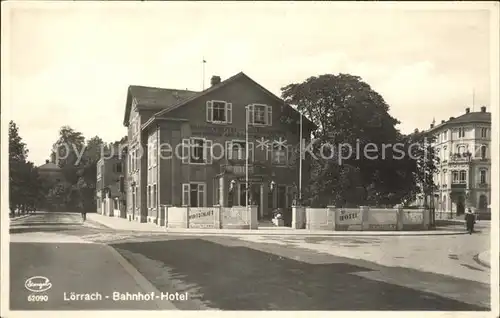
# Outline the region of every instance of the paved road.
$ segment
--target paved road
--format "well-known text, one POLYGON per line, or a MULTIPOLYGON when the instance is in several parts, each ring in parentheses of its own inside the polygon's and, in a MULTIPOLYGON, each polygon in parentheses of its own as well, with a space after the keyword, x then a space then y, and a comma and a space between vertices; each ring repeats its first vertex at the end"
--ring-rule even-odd
MULTIPOLYGON (((56 213, 58 214, 45 214, 28 217, 11 224, 10 263, 10 302, 11 310, 78 310, 131 309, 154 310, 161 301, 135 301, 113 300, 113 292, 137 294, 141 293, 145 294, 150 291, 140 287, 134 278, 116 258, 106 245, 100 244, 90 244, 80 238, 97 233, 103 234, 113 232, 108 229, 102 229, 95 225, 82 226, 79 215, 56 213), (51 288, 45 292, 31 292, 25 288, 26 280, 35 276, 42 276, 49 279, 51 288), (95 296, 96 300, 71 300, 72 293, 83 295, 90 294, 95 296)), ((169 306, 167 300, 164 305, 169 306)))
MULTIPOLYGON (((68 291, 83 292, 99 291, 105 294, 115 289, 132 292, 140 289, 131 277, 102 244, 89 244, 88 242, 106 243, 114 248, 160 292, 188 293, 189 301, 172 301, 178 309, 271 310, 487 310, 489 306, 489 285, 480 282, 398 266, 384 266, 382 262, 342 257, 328 251, 332 249, 354 249, 361 246, 359 252, 376 251, 381 255, 382 248, 391 248, 402 253, 408 247, 421 250, 422 255, 438 246, 438 254, 451 243, 442 237, 436 237, 434 242, 425 237, 406 241, 399 240, 392 244, 381 245, 377 238, 288 238, 252 236, 252 238, 235 237, 175 236, 161 233, 153 234, 110 230, 91 223, 87 228, 78 223, 78 217, 64 214, 56 215, 43 215, 27 219, 11 229, 11 250, 11 306, 15 309, 27 308, 88 309, 110 308, 117 309, 154 309, 152 303, 80 302, 64 302, 61 294, 68 291), (25 279, 36 275, 47 276, 55 286, 50 290, 50 303, 41 305, 26 302, 27 292, 24 286, 25 279), (52 243, 29 243, 35 239, 52 243), (69 243, 54 243, 55 237, 69 243), (45 225, 25 225, 36 221, 45 225)), ((472 247, 457 257, 468 258, 468 264, 472 264, 472 247)), ((460 239, 480 240, 480 236, 462 235, 460 239)), ((489 272, 475 263, 477 273, 489 272)), ((418 256, 411 261, 418 262, 418 256)))

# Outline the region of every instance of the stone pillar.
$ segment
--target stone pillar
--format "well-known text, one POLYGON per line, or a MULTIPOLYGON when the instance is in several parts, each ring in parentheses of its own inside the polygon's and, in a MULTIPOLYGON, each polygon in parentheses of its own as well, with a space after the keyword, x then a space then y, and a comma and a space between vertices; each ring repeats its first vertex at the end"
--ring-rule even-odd
POLYGON ((250 229, 258 229, 258 206, 254 205, 250 205, 248 209, 246 210, 248 210, 250 214, 249 218, 250 222, 250 229))
POLYGON ((368 217, 369 215, 369 207, 367 206, 360 206, 360 212, 362 220, 361 225, 361 229, 362 231, 367 230, 369 230, 370 226, 368 217))
POLYGON ((215 205, 224 206, 227 206, 227 202, 226 193, 227 193, 226 188, 226 176, 221 176, 219 179, 219 202, 215 202, 214 206, 215 205))
POLYGON ((422 226, 424 230, 426 230, 430 229, 430 225, 431 215, 430 216, 431 211, 428 209, 424 209, 422 210, 423 216, 423 222, 422 226))
POLYGON ((222 211, 222 207, 219 205, 215 205, 213 206, 214 210, 214 228, 217 229, 221 229, 222 227, 222 216, 223 218, 222 211))
POLYGON ((336 215, 338 208, 337 210, 336 206, 328 206, 327 209, 327 230, 330 230, 335 231, 336 227, 336 215))
POLYGON ((295 229, 304 229, 305 227, 306 221, 305 223, 306 218, 305 211, 305 207, 301 206, 292 206, 292 228, 295 229))
POLYGON ((404 228, 404 224, 403 219, 404 221, 404 214, 403 216, 404 211, 402 207, 400 206, 399 205, 396 209, 397 216, 397 220, 396 229, 398 231, 402 231, 404 228))

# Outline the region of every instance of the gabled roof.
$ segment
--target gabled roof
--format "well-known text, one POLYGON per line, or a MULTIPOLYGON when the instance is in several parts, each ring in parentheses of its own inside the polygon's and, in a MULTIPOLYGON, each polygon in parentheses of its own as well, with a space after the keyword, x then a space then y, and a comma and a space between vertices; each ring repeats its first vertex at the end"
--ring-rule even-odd
MULTIPOLYGON (((235 75, 225 80, 218 84, 212 86, 208 88, 201 92, 192 95, 192 96, 180 101, 176 104, 162 110, 157 113, 152 117, 152 121, 163 116, 169 112, 177 108, 184 106, 190 102, 202 97, 209 93, 226 86, 231 83, 239 79, 245 78, 264 92, 277 101, 287 107, 291 108, 293 111, 298 113, 298 111, 289 105, 285 103, 285 101, 278 97, 268 90, 253 80, 242 72, 240 72, 235 75)), ((312 126, 315 130, 317 127, 315 124, 305 117, 304 117, 304 124, 312 126)))
POLYGON ((124 126, 128 125, 132 104, 134 100, 138 107, 142 109, 150 109, 155 110, 165 108, 167 109, 185 99, 197 94, 197 92, 187 90, 170 89, 132 85, 128 87, 126 106, 124 121, 124 126))
POLYGON ((48 170, 61 170, 61 168, 57 165, 55 163, 49 162, 38 167, 38 169, 43 171, 43 170, 47 171, 48 170))
POLYGON ((438 130, 443 127, 449 125, 459 124, 474 123, 487 123, 491 124, 491 113, 489 112, 485 112, 480 111, 476 112, 472 112, 466 113, 458 117, 449 120, 439 124, 428 130, 428 132, 432 132, 433 131, 438 130))

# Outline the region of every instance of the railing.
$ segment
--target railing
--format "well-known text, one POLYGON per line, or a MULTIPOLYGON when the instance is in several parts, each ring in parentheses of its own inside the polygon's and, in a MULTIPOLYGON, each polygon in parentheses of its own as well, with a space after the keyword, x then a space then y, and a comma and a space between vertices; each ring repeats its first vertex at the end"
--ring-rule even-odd
POLYGON ((459 182, 461 183, 456 182, 455 184, 455 182, 451 184, 451 189, 465 189, 467 186, 466 182, 459 182))
POLYGON ((478 183, 477 186, 477 188, 489 188, 489 184, 485 183, 478 183))

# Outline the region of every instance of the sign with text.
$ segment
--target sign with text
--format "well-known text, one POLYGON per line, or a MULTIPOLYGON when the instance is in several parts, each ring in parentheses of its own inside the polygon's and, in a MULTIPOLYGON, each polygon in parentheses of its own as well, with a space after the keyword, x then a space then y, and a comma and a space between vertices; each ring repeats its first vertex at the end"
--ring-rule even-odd
POLYGON ((341 225, 357 225, 361 224, 362 220, 362 215, 359 209, 339 209, 341 210, 337 210, 336 217, 336 224, 341 225))
POLYGON ((189 224, 189 228, 215 228, 215 212, 213 208, 200 207, 202 208, 189 208, 188 219, 189 224))

